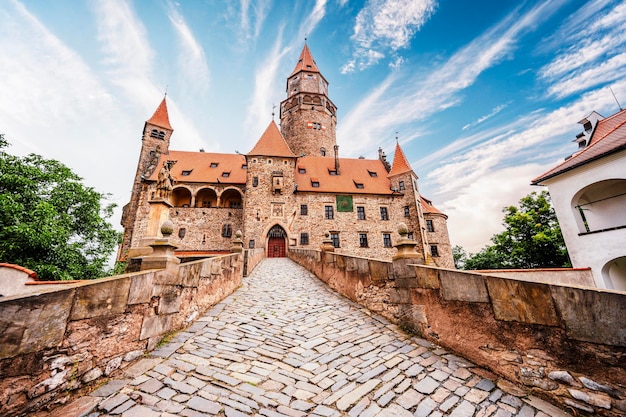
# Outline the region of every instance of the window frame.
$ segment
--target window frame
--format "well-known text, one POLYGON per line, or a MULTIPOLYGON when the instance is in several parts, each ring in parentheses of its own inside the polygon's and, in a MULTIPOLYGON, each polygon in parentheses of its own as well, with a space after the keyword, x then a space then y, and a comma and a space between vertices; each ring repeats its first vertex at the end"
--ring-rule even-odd
POLYGON ((426 230, 429 232, 435 232, 434 223, 432 219, 427 219, 425 220, 426 226, 426 230))
POLYGON ((389 215, 388 208, 384 206, 381 206, 380 209, 380 219, 384 221, 388 221, 389 219, 389 215))
POLYGON ((301 232, 300 235, 300 245, 308 245, 310 244, 308 232, 301 232))
POLYGON ((367 233, 361 233, 360 231, 359 236, 359 247, 362 248, 367 248, 369 247, 367 233))
POLYGON ((222 227, 222 237, 227 238, 233 237, 232 236, 232 225, 229 223, 224 223, 222 227))
POLYGON ((324 208, 324 218, 327 220, 334 220, 334 207, 331 205, 325 205, 324 208))
POLYGON ((339 232, 330 232, 330 238, 334 248, 340 248, 340 243, 339 232))
POLYGON ((391 237, 391 233, 382 233, 383 241, 383 247, 386 248, 391 248, 392 246, 391 237))
POLYGON ((365 206, 357 206, 357 220, 366 220, 365 206))

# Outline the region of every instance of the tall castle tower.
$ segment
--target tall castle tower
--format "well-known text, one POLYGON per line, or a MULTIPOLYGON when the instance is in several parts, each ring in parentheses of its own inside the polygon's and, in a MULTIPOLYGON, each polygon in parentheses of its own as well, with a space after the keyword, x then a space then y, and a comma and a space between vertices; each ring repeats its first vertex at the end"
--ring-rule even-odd
POLYGON ((135 224, 139 216, 137 216, 140 204, 141 197, 146 186, 145 179, 149 177, 157 168, 159 157, 163 154, 167 154, 169 151, 170 140, 174 129, 170 125, 166 100, 165 96, 152 116, 152 117, 145 122, 142 137, 142 144, 137 169, 133 183, 130 201, 123 209, 121 224, 125 230, 123 239, 118 256, 118 260, 125 259, 127 252, 131 245, 135 228, 135 224))
POLYGON ((297 64, 292 73, 288 78, 286 87, 287 97, 280 105, 280 116, 282 133, 290 149, 298 156, 304 155, 334 157, 336 141, 336 107, 328 96, 328 83, 319 70, 306 43, 305 44, 297 64))

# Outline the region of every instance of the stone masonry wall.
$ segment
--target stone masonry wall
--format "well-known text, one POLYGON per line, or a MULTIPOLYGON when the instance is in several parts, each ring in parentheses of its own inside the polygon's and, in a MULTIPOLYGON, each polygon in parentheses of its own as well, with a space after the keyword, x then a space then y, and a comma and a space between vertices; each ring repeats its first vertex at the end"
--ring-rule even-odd
POLYGON ((393 262, 379 261, 314 250, 292 249, 289 253, 290 258, 304 266, 335 290, 371 310, 384 316, 430 341, 448 348, 505 378, 523 385, 529 392, 550 399, 575 415, 588 415, 623 416, 626 412, 626 346, 626 293, 522 281, 467 272, 410 264, 411 259, 401 259, 393 262))
POLYGON ((155 270, 151 270, 62 286, 60 289, 22 297, 5 297, 0 299, 0 415, 18 415, 64 400, 70 391, 97 380, 102 375, 107 376, 154 347, 166 334, 186 327, 200 314, 233 292, 241 284, 242 264, 239 254, 232 254, 155 270))

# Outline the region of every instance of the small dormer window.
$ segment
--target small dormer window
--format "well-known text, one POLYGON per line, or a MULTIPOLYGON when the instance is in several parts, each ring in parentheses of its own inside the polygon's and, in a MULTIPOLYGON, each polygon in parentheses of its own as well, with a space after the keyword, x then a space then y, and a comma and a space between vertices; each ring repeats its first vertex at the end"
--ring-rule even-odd
POLYGON ((182 172, 182 176, 189 176, 191 174, 192 170, 183 170, 182 172))
POLYGON ((364 185, 365 184, 361 183, 354 182, 355 185, 357 189, 364 189, 364 185))
POLYGON ((592 123, 590 121, 586 121, 583 126, 585 130, 586 131, 590 131, 592 128, 592 123))
POLYGON ((313 188, 319 188, 320 184, 319 181, 311 181, 311 184, 313 188))
POLYGON ((247 170, 248 167, 247 164, 242 164, 241 168, 244 170, 247 170))
POLYGON ((307 173, 306 172, 306 168, 302 167, 299 167, 298 169, 298 173, 303 174, 307 173))
POLYGON ((377 172, 373 171, 369 171, 368 169, 368 172, 371 178, 372 177, 377 177, 377 175, 378 177, 377 172))
POLYGON ((226 171, 222 173, 222 177, 226 178, 229 177, 230 177, 230 172, 228 171, 226 171))
POLYGON ((335 170, 330 170, 329 168, 328 173, 329 171, 329 175, 333 176, 337 176, 338 174, 339 173, 335 170))
POLYGON ((210 163, 210 168, 214 168, 218 167, 219 163, 215 162, 211 162, 213 163, 210 163))

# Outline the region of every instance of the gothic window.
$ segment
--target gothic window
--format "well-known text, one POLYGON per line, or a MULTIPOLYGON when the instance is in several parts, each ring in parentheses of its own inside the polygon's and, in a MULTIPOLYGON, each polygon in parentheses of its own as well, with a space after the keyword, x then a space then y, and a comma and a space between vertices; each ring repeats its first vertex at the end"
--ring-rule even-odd
POLYGON ((381 220, 389 220, 387 207, 380 207, 380 214, 381 220))
POLYGON ((302 232, 300 235, 300 245, 308 245, 309 243, 309 234, 306 232, 302 232))
POLYGON ((435 231, 434 227, 433 220, 426 220, 426 227, 428 232, 433 232, 435 231))
POLYGON ((334 217, 334 213, 333 206, 327 206, 329 205, 325 206, 325 219, 332 220, 334 217))
POLYGON ((222 236, 228 238, 232 236, 232 233, 231 224, 224 224, 223 227, 222 232, 222 236))
POLYGON ((330 235, 330 239, 331 237, 332 244, 335 248, 339 248, 340 246, 339 233, 337 232, 331 232, 330 235))
POLYGON ((363 206, 357 206, 357 219, 360 220, 365 220, 366 218, 365 211, 365 207, 363 206))
POLYGON ((361 248, 366 248, 368 247, 368 243, 367 234, 365 233, 359 233, 359 244, 361 248))
POLYGON ((383 247, 387 248, 391 248, 392 247, 391 242, 391 234, 389 233, 383 233, 383 247))

